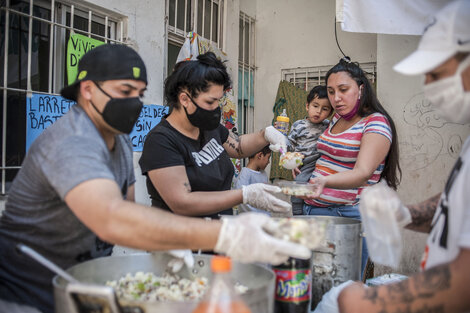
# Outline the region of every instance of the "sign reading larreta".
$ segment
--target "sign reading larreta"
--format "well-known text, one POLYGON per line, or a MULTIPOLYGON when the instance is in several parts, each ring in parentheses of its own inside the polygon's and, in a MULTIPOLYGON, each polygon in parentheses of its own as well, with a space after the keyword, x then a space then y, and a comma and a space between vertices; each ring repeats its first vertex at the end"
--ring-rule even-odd
POLYGON ((83 55, 87 52, 96 47, 104 44, 104 42, 79 34, 72 34, 69 39, 67 47, 67 59, 66 63, 67 67, 67 71, 68 85, 72 84, 75 80, 77 76, 78 62, 83 55))

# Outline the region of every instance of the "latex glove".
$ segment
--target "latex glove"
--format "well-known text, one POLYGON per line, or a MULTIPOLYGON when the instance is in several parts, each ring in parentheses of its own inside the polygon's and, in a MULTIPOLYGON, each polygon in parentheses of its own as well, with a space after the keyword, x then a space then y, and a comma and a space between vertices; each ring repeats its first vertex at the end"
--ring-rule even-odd
POLYGON ((290 211, 292 207, 291 203, 286 202, 280 199, 273 195, 273 194, 282 192, 281 187, 260 183, 242 186, 243 204, 248 204, 256 208, 274 212, 286 212, 290 211))
POLYGON ((263 230, 263 226, 269 222, 270 218, 264 214, 252 212, 248 212, 234 217, 227 216, 222 218, 222 226, 214 251, 218 253, 223 253, 237 261, 245 263, 258 262, 269 263, 277 265, 286 261, 289 256, 297 258, 306 259, 310 258, 311 252, 309 249, 301 245, 275 238, 270 235, 263 230))
POLYGON ((370 187, 365 188, 362 193, 359 205, 359 209, 366 237, 370 258, 376 263, 392 267, 397 268, 400 262, 403 247, 402 240, 402 234, 400 228, 410 223, 411 219, 411 215, 408 209, 403 205, 395 191, 388 187, 383 181, 370 187))
POLYGON ((366 212, 368 211, 389 210, 394 213, 394 216, 399 226, 403 227, 411 223, 412 219, 409 209, 405 206, 403 204, 399 198, 395 190, 391 189, 384 181, 380 181, 380 182, 370 187, 364 189, 361 195, 361 205, 366 212))
POLYGON ((274 152, 278 152, 282 150, 282 154, 283 153, 287 152, 287 149, 288 141, 286 136, 272 126, 269 126, 265 128, 264 136, 265 140, 269 142, 270 144, 269 148, 274 152))
POLYGON ((355 282, 351 281, 353 280, 349 280, 335 287, 331 288, 328 292, 323 295, 322 300, 318 304, 316 308, 312 313, 339 313, 338 298, 342 290, 355 282))
POLYGON ((174 273, 178 272, 182 268, 184 264, 190 269, 194 267, 194 258, 191 250, 185 249, 187 250, 171 250, 167 251, 167 253, 174 257, 174 258, 169 261, 168 265, 174 273))

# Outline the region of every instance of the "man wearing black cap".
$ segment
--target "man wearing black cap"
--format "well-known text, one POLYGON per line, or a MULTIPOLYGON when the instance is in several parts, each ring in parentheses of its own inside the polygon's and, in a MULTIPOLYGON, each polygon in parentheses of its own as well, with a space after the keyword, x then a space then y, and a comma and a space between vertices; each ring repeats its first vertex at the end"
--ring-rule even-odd
POLYGON ((52 272, 15 250, 17 243, 23 243, 33 248, 62 268, 68 268, 75 264, 98 257, 110 255, 114 244, 145 250, 190 249, 205 249, 223 253, 243 262, 259 262, 282 263, 289 256, 308 258, 311 252, 304 247, 276 239, 263 232, 262 227, 269 219, 263 214, 248 214, 221 222, 184 217, 134 203, 134 185, 135 181, 132 158, 132 146, 128 135, 139 115, 143 104, 141 100, 147 85, 147 75, 145 66, 139 55, 129 47, 109 44, 97 47, 86 54, 79 63, 77 81, 62 90, 61 95, 78 103, 65 115, 42 133, 33 143, 11 187, 5 210, 0 220, 0 312, 37 312, 36 308, 43 312, 53 312, 52 272))

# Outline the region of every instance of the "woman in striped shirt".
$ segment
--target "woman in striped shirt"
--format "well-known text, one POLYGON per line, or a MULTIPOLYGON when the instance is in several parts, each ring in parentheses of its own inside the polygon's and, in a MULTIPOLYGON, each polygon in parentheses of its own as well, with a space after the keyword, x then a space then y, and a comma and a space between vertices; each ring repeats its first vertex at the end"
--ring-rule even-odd
MULTIPOLYGON (((328 97, 336 113, 329 126, 318 140, 317 149, 322 154, 311 177, 310 182, 317 185, 316 194, 311 198, 305 199, 304 214, 309 215, 318 215, 339 216, 360 219, 358 207, 361 193, 364 188, 377 183, 380 179, 384 179, 395 190, 400 180, 401 172, 398 161, 398 141, 395 127, 392 119, 379 102, 369 81, 360 67, 345 57, 339 63, 329 70, 326 76, 328 97)), ((362 271, 368 258, 367 248, 363 240, 362 271)))

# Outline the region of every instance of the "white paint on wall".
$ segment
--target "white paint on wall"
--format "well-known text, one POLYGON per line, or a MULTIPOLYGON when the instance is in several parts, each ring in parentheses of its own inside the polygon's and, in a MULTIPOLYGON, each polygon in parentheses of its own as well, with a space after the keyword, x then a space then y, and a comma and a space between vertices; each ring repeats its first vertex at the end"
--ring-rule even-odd
MULTIPOLYGON (((163 84, 165 76, 166 52, 165 13, 165 0, 116 1, 110 0, 91 0, 90 2, 121 14, 127 16, 127 41, 141 56, 146 64, 148 83, 146 94, 144 100, 144 104, 163 104, 163 84)), ((149 205, 151 204, 146 188, 145 177, 141 173, 138 163, 141 153, 134 153, 134 165, 136 180, 135 190, 136 202, 149 205)))
MULTIPOLYGON (((378 96, 383 105, 391 115, 397 127, 400 153, 400 160, 403 176, 398 192, 404 203, 410 204, 420 202, 442 191, 448 175, 457 159, 463 143, 470 132, 470 125, 464 125, 449 123, 440 117, 424 98, 422 90, 424 76, 404 76, 392 70, 393 66, 416 49, 419 42, 420 36, 393 35, 378 35, 377 46, 377 70, 378 74, 377 87, 378 96)), ((427 235, 405 230, 403 239, 404 247, 403 256, 398 272, 409 274, 417 271, 427 235)))
POLYGON ((399 190, 400 197, 407 203, 413 203, 424 200, 443 190, 448 175, 458 157, 463 143, 470 132, 470 125, 465 125, 450 123, 443 119, 424 98, 422 89, 424 76, 405 76, 394 71, 391 67, 415 50, 419 42, 419 36, 378 35, 378 84, 377 89, 379 98, 396 123, 398 133, 400 152, 400 163, 402 167, 403 177, 399 190))
POLYGON ((255 18, 256 14, 256 5, 258 0, 240 0, 240 10, 251 17, 255 18))
MULTIPOLYGON (((256 0, 256 63, 258 67, 256 74, 255 89, 255 129, 260 129, 270 124, 273 117, 272 110, 281 76, 281 69, 285 68, 332 65, 337 63, 342 55, 336 44, 334 34, 335 1, 313 0, 256 0)), ((355 61, 362 62, 372 62, 376 60, 376 34, 357 34, 342 32, 338 25, 337 29, 339 42, 343 51, 355 61)))

